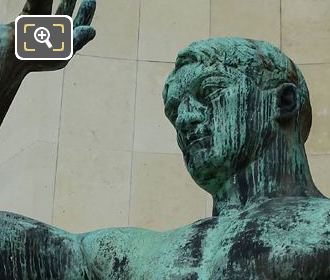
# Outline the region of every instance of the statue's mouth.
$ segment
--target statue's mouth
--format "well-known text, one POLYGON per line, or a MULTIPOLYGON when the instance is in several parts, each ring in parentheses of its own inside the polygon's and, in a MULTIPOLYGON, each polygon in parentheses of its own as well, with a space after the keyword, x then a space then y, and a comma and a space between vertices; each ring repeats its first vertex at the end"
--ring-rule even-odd
POLYGON ((204 148, 208 148, 210 145, 210 141, 211 137, 209 136, 204 136, 193 140, 187 145, 187 149, 198 148, 196 149, 204 148))
POLYGON ((188 151, 193 151, 201 149, 205 149, 210 147, 212 140, 212 136, 198 135, 193 134, 185 137, 179 133, 178 136, 178 143, 181 150, 185 152, 188 151))

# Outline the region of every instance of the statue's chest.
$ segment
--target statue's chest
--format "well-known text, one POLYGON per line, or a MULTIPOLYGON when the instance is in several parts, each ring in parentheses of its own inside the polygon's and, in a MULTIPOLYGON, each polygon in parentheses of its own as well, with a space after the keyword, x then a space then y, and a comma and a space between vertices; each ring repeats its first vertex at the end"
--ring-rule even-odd
POLYGON ((224 222, 222 226, 219 221, 219 228, 211 229, 208 234, 207 243, 217 244, 217 250, 209 246, 205 246, 204 257, 207 265, 211 259, 215 260, 206 270, 213 271, 210 275, 210 279, 238 279, 242 280, 247 279, 288 279, 292 280, 299 279, 330 279, 330 235, 326 236, 329 225, 326 220, 319 220, 315 222, 303 218, 303 215, 298 221, 295 216, 287 217, 284 216, 280 217, 260 215, 259 218, 244 218, 233 220, 231 224, 224 222))

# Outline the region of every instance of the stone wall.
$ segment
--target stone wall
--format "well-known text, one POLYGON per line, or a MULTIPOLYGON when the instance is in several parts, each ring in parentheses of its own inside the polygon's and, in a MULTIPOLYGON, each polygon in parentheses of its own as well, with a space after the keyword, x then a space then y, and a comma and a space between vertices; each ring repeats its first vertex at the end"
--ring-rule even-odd
MULTIPOLYGON (((330 95, 327 91, 330 87, 330 1, 324 0, 97 0, 98 4, 94 25, 97 30, 97 38, 77 55, 65 70, 51 73, 32 73, 25 80, 0 130, 0 209, 17 212, 75 232, 86 231, 104 227, 119 226, 134 226, 162 230, 174 228, 210 215, 212 206, 210 197, 196 186, 186 171, 175 138, 175 133, 163 113, 161 94, 164 80, 173 66, 177 51, 193 41, 214 36, 239 36, 269 41, 284 50, 300 67, 304 74, 310 89, 314 120, 307 151, 315 181, 323 193, 330 195, 330 95)), ((25 2, 21 0, 0 0, 0 18, 2 22, 13 21, 25 2)))

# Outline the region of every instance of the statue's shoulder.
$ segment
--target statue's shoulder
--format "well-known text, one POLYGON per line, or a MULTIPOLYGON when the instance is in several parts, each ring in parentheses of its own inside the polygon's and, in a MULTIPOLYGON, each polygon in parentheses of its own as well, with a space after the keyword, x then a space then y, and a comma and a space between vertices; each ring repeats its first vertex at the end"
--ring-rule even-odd
POLYGON ((287 197, 281 198, 272 199, 260 204, 256 207, 252 208, 251 210, 246 212, 247 216, 252 217, 258 215, 265 216, 266 219, 272 218, 279 219, 283 218, 288 220, 287 221, 298 219, 297 222, 301 223, 308 220, 309 222, 327 219, 330 214, 330 199, 326 198, 306 197, 287 197))
POLYGON ((279 246, 275 241, 286 241, 289 243, 293 240, 295 240, 294 244, 298 245, 311 244, 310 242, 323 246, 327 245, 330 249, 330 241, 328 241, 330 236, 330 200, 326 198, 316 198, 286 197, 288 198, 277 199, 273 199, 261 204, 254 208, 241 213, 240 217, 246 223, 253 223, 267 239, 273 239, 268 242, 275 242, 273 246, 279 246))
MULTIPOLYGON (((0 211, 0 224, 1 232, 11 231, 13 233, 21 234, 26 235, 26 231, 31 231, 29 232, 37 231, 50 232, 65 233, 64 231, 52 226, 48 225, 44 223, 25 216, 5 211, 0 211)), ((8 237, 8 235, 4 233, 3 237, 8 237)))
POLYGON ((273 199, 261 204, 260 205, 241 214, 242 224, 244 224, 244 228, 236 233, 232 246, 231 255, 232 261, 236 261, 244 264, 248 263, 248 255, 253 256, 257 259, 262 259, 266 264, 263 268, 265 274, 276 275, 276 279, 329 279, 330 273, 330 200, 325 198, 305 198, 291 198, 273 199))
POLYGON ((192 236, 201 239, 200 243, 194 242, 196 251, 196 244, 203 244, 203 261, 202 268, 206 271, 211 271, 209 279, 260 279, 316 279, 330 279, 330 200, 321 198, 300 198, 288 198, 272 199, 255 205, 242 211, 228 213, 218 218, 213 218, 195 223, 192 227, 196 230, 192 236), (219 266, 210 267, 206 264, 216 259, 219 266))

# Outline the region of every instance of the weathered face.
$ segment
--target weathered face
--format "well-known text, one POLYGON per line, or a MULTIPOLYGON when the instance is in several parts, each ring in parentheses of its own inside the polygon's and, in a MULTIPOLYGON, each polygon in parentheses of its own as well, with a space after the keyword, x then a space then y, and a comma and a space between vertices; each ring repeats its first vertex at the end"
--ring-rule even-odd
POLYGON ((261 132, 261 126, 265 122, 260 120, 260 114, 256 111, 262 102, 258 88, 241 72, 236 69, 218 65, 208 67, 196 63, 186 65, 182 67, 169 77, 164 90, 165 113, 177 131, 177 139, 189 172, 197 183, 208 192, 214 193, 230 175, 237 172, 248 163, 250 157, 255 151, 257 145, 256 140, 261 132))

